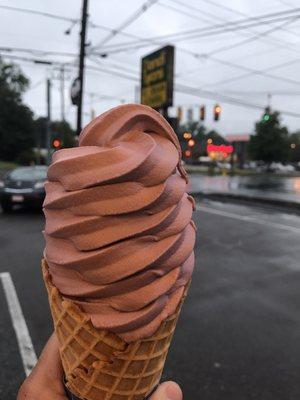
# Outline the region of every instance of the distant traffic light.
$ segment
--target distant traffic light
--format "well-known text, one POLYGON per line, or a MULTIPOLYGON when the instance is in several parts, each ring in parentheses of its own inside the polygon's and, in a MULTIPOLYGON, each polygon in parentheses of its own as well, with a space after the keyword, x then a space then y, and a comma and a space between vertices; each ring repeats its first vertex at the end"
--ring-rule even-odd
POLYGON ((222 110, 220 105, 216 104, 214 107, 214 120, 217 121, 219 120, 220 116, 222 110))
POLYGON ((200 120, 203 120, 201 121, 205 120, 205 111, 206 113, 205 105, 202 105, 200 108, 200 120))
POLYGON ((195 145, 195 141, 192 139, 191 138, 188 142, 188 146, 191 147, 193 147, 195 145))
POLYGON ((177 117, 179 122, 182 120, 183 116, 183 111, 181 106, 178 106, 177 109, 177 117))
POLYGON ((58 148, 59 150, 62 146, 62 141, 58 138, 56 138, 52 140, 52 147, 57 150, 58 148))
POLYGON ((265 108, 265 112, 262 119, 263 119, 264 123, 265 122, 269 121, 270 117, 270 109, 271 108, 267 107, 265 108))

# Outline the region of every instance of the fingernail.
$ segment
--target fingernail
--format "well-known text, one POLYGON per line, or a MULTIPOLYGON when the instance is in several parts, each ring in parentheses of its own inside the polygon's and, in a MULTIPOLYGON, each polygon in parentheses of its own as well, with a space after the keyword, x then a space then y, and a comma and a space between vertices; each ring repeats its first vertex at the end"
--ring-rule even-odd
POLYGON ((175 383, 171 383, 166 386, 165 391, 167 398, 167 400, 182 400, 182 393, 180 387, 175 383))

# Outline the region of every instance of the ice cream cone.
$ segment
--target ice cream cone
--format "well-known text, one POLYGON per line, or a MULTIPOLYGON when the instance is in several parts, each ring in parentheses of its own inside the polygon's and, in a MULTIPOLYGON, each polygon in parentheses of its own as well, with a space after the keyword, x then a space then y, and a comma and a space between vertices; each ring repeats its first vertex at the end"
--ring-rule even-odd
POLYGON ((145 398, 159 382, 180 311, 185 294, 175 313, 163 321, 157 331, 151 336, 128 344, 116 334, 106 330, 96 329, 92 324, 89 317, 73 302, 64 298, 52 283, 47 264, 43 259, 42 267, 45 284, 48 292, 50 306, 55 328, 59 343, 59 349, 65 375, 66 386, 74 395, 82 399, 91 400, 139 400, 145 398))

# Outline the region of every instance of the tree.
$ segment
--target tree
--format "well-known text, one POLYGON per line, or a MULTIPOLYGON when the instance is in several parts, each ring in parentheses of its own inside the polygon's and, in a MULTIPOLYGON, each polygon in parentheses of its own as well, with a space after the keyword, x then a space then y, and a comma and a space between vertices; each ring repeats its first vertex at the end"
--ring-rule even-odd
POLYGON ((27 106, 22 103, 22 95, 29 85, 29 81, 16 65, 4 63, 0 57, 0 144, 0 159, 7 161, 19 161, 32 157, 32 147, 34 146, 33 119, 32 111, 27 106))
POLYGON ((260 121, 255 124, 255 134, 250 137, 249 147, 248 147, 250 155, 253 160, 262 161, 269 165, 273 162, 284 162, 288 160, 289 148, 289 137, 287 128, 281 125, 280 122, 279 113, 275 111, 276 112, 271 112, 265 113, 260 121))
POLYGON ((207 132, 206 127, 201 122, 194 121, 179 126, 179 139, 183 153, 187 150, 191 150, 191 158, 190 156, 191 161, 197 160, 201 156, 207 155, 206 147, 207 149, 207 143, 208 139, 212 139, 212 142, 217 145, 226 143, 225 139, 215 131, 213 130, 207 132), (193 139, 195 143, 191 149, 188 145, 188 140, 184 138, 184 133, 191 133, 193 139))
POLYGON ((76 145, 75 132, 67 121, 54 121, 51 123, 51 127, 52 135, 61 139, 62 141, 63 147, 67 148, 68 147, 73 147, 76 145))
MULTIPOLYGON (((63 147, 74 147, 76 143, 75 136, 75 132, 67 121, 52 121, 50 126, 51 134, 51 139, 58 138, 62 140, 63 147)), ((36 140, 40 147, 43 148, 47 147, 46 141, 47 123, 47 119, 44 117, 38 117, 34 122, 34 129, 36 140)))
POLYGON ((206 131, 206 129, 203 124, 196 121, 193 121, 179 126, 178 138, 182 149, 183 155, 185 157, 186 151, 190 151, 190 156, 187 158, 192 161, 197 159, 201 155, 203 148, 202 148, 206 131), (192 139, 194 143, 193 146, 189 146, 189 140, 192 139), (191 134, 188 139, 183 136, 187 133, 191 134))

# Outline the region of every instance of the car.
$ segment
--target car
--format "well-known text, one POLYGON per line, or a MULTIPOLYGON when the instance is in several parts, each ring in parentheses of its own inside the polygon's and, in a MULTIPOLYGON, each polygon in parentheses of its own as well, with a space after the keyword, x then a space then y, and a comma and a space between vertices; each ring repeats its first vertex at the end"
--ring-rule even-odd
POLYGON ((270 166, 270 170, 276 172, 293 172, 295 171, 295 167, 289 164, 284 165, 284 164, 277 162, 272 162, 270 166))
POLYGON ((0 202, 3 212, 6 213, 12 211, 13 206, 17 204, 27 206, 37 206, 41 207, 45 196, 45 190, 44 185, 47 178, 47 166, 35 166, 33 167, 19 167, 6 174, 2 180, 0 180, 0 202))

